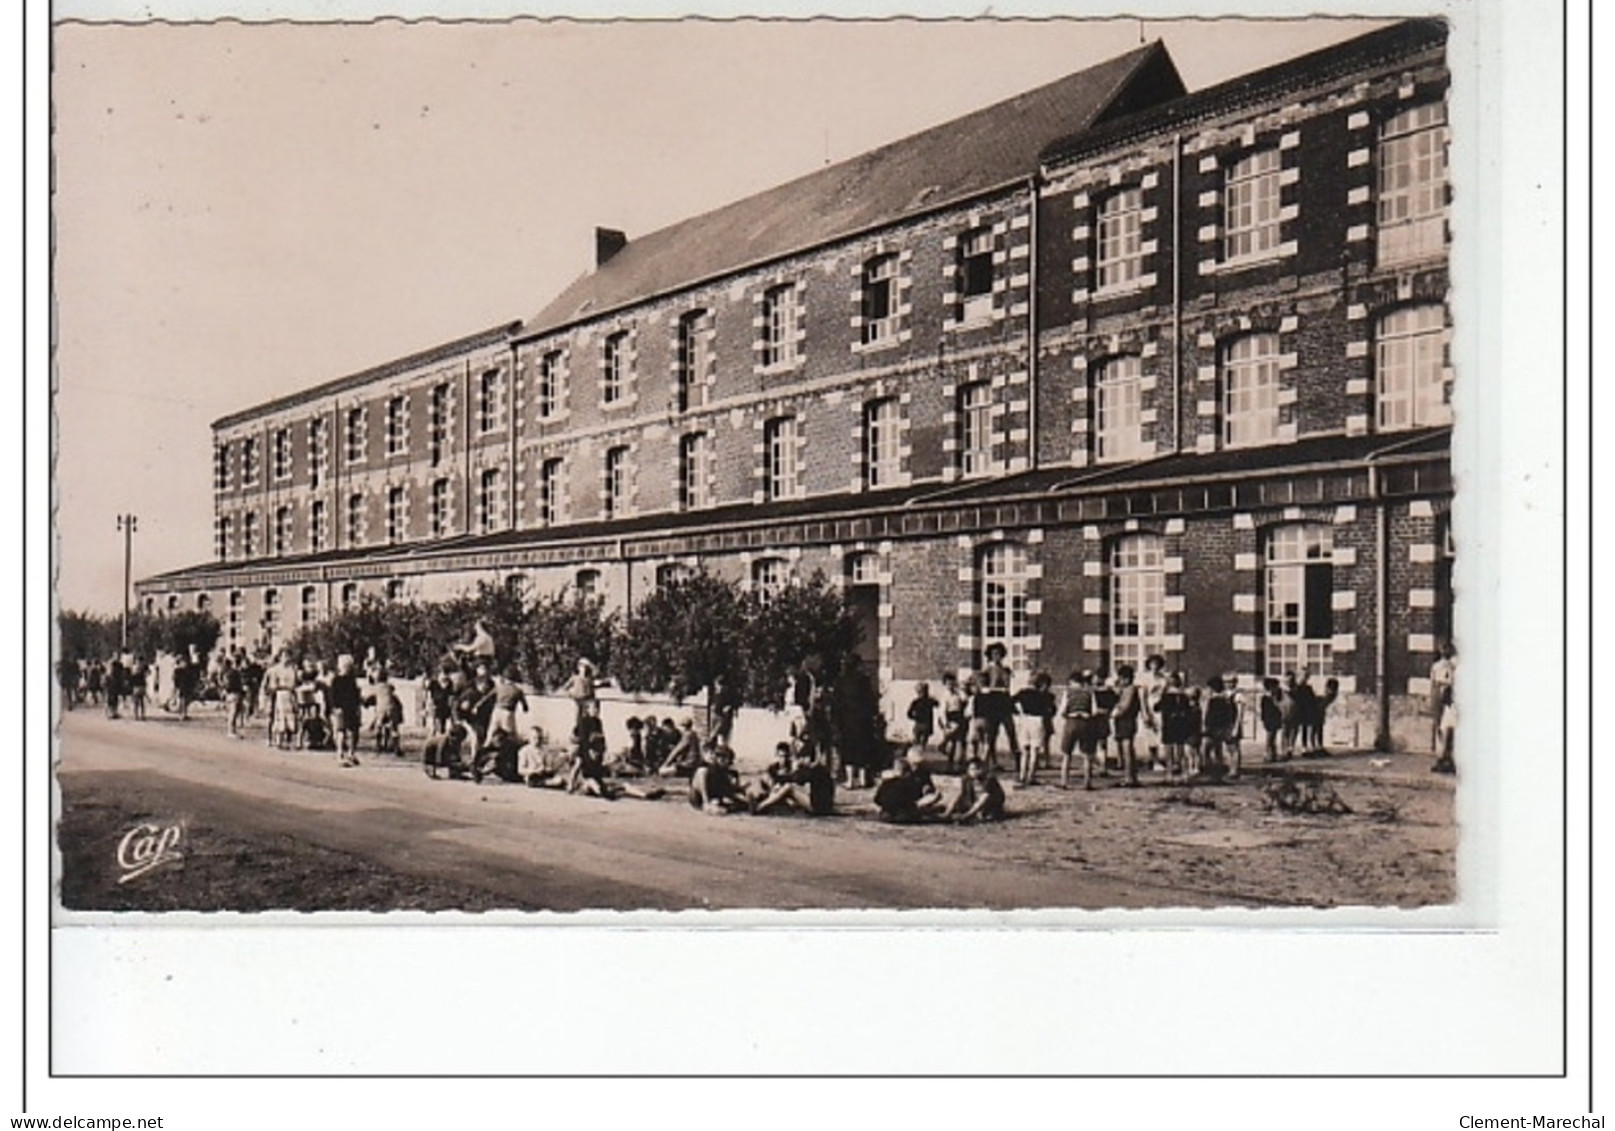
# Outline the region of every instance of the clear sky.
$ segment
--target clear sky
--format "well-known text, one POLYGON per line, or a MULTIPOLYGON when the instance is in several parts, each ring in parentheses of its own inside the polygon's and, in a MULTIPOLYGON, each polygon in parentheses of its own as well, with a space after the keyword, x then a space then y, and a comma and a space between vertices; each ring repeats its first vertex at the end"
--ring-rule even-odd
POLYGON ((533 312, 590 265, 595 225, 622 228, 630 238, 1028 89, 1157 37, 1164 40, 1190 90, 1363 32, 1386 21, 1124 21, 568 22, 57 26, 53 91, 59 597, 65 607, 115 611, 121 604, 122 544, 114 516, 136 512, 135 576, 202 562, 211 556, 211 421, 225 413, 533 312))

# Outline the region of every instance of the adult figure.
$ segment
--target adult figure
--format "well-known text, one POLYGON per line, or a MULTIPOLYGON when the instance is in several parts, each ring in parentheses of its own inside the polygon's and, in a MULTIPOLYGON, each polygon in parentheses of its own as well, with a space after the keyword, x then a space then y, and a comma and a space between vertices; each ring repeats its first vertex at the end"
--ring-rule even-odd
POLYGON ((1152 764, 1157 769, 1163 768, 1162 746, 1167 742, 1160 734, 1162 725, 1158 709, 1161 698, 1169 683, 1164 656, 1152 654, 1145 658, 1144 671, 1138 680, 1142 704, 1141 720, 1146 732, 1146 743, 1152 764))
POLYGON ((339 764, 345 768, 360 765, 357 753, 362 705, 362 695, 355 672, 355 658, 348 653, 338 656, 336 671, 329 678, 326 689, 327 718, 334 737, 339 764))
POLYGON ((859 789, 868 787, 870 772, 876 761, 879 729, 878 720, 878 700, 874 686, 864 669, 860 658, 854 653, 849 655, 834 689, 834 723, 836 734, 835 745, 845 771, 847 787, 859 789))
POLYGON ((792 686, 792 702, 800 714, 800 736, 816 756, 827 759, 832 756, 834 737, 830 711, 830 695, 824 676, 822 658, 816 653, 806 657, 793 677, 792 686))
POLYGON ((108 718, 120 718, 119 705, 125 690, 126 673, 120 657, 114 656, 108 666, 104 680, 106 712, 108 718))
POLYGON ((1454 753, 1456 721, 1454 690, 1456 675, 1456 654, 1451 642, 1443 642, 1430 672, 1430 706, 1432 717, 1433 746, 1437 759, 1432 768, 1434 772, 1455 773, 1454 753))
POLYGON ((57 664, 57 674, 62 703, 65 710, 73 710, 77 703, 81 670, 77 660, 71 657, 64 657, 57 664))
POLYGON ((292 744, 297 729, 297 697, 298 673, 292 662, 290 652, 283 650, 264 674, 262 686, 269 703, 268 731, 268 745, 289 748, 292 744))
POLYGON ((1012 673, 1006 663, 1007 649, 1001 642, 993 642, 985 649, 985 664, 977 676, 978 694, 978 714, 983 726, 981 755, 988 765, 996 771, 996 750, 997 736, 1001 732, 1006 736, 1011 755, 1018 765, 1020 758, 1020 746, 1015 732, 1013 699, 1011 695, 1012 673))

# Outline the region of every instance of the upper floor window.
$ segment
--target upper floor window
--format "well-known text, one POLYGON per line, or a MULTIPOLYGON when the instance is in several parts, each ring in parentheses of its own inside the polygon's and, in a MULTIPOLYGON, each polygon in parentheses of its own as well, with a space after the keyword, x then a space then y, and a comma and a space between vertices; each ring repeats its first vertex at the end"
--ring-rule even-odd
POLYGON ((291 540, 292 524, 292 518, 291 507, 282 505, 276 509, 274 517, 274 524, 272 536, 273 553, 277 555, 283 555, 289 552, 291 540))
POLYGON ((1401 308, 1379 319, 1376 347, 1377 417, 1379 430, 1392 430, 1452 423, 1446 354, 1445 312, 1443 306, 1432 304, 1401 308))
POLYGON ((980 474, 991 470, 993 466, 992 439, 992 393, 990 382, 980 381, 962 386, 958 395, 959 433, 959 468, 963 475, 980 474))
POLYGON ((403 454, 407 447, 408 400, 406 395, 397 395, 388 399, 386 404, 385 425, 386 452, 390 457, 403 454))
POLYGON ((310 487, 317 489, 322 485, 329 459, 328 425, 325 417, 317 417, 310 420, 308 433, 309 451, 310 487))
POLYGON ((794 498, 800 494, 800 481, 798 469, 798 431, 796 418, 786 415, 766 421, 764 433, 764 451, 765 459, 764 476, 766 497, 771 500, 794 498))
POLYGON ((1446 208, 1448 135, 1444 102, 1414 107, 1387 120, 1380 133, 1377 206, 1377 256, 1381 265, 1410 261, 1441 254, 1446 249, 1446 208))
POLYGON ((1225 226, 1224 258, 1232 260, 1262 255, 1277 250, 1280 242, 1280 156, 1277 148, 1254 152, 1229 166, 1226 171, 1224 196, 1225 226))
POLYGON ((604 517, 608 519, 624 517, 628 509, 629 470, 629 447, 617 446, 606 450, 604 463, 603 505, 604 517))
POLYGON ((863 266, 861 300, 862 340, 865 345, 896 339, 898 328, 898 257, 894 254, 884 254, 868 260, 863 266))
POLYGON ((707 436, 703 433, 693 433, 681 437, 679 444, 679 498, 681 509, 697 509, 709 504, 708 480, 708 451, 707 436))
POLYGON ((548 526, 558 524, 565 521, 567 510, 567 498, 564 460, 559 457, 545 459, 540 468, 538 503, 540 525, 548 526))
POLYGON ((242 552, 244 557, 249 559, 255 557, 258 552, 258 515, 254 512, 248 512, 243 516, 242 525, 242 552))
POLYGON ((960 240, 958 254, 958 281, 960 301, 958 316, 960 321, 969 322, 990 319, 993 310, 994 248, 991 228, 980 228, 966 233, 960 240))
POLYGON ((1233 447, 1273 442, 1278 435, 1278 336, 1270 333, 1258 333, 1237 338, 1225 348, 1223 368, 1223 444, 1233 447))
POLYGON ((880 488, 894 485, 898 480, 900 465, 898 404, 897 398, 886 398, 866 404, 864 412, 864 456, 865 484, 867 488, 880 488))
POLYGON ((1159 535, 1140 534, 1116 538, 1110 553, 1110 591, 1109 616, 1111 667, 1127 662, 1141 671, 1147 657, 1164 651, 1165 576, 1163 543, 1159 535))
POLYGON ((449 494, 450 486, 448 478, 439 478, 433 481, 430 489, 429 516, 430 535, 434 538, 444 537, 449 531, 449 494))
POLYGON ((344 460, 349 463, 362 462, 365 458, 367 439, 367 414, 363 406, 355 406, 346 412, 344 427, 344 460))
POLYGON ((477 528, 479 533, 487 533, 496 529, 500 522, 503 493, 502 475, 499 468, 484 468, 478 478, 477 509, 477 528))
POLYGON ((1011 668, 1024 669, 1027 661, 1027 638, 1030 634, 1028 595, 1028 572, 1025 548, 1018 543, 1004 542, 991 544, 982 551, 979 562, 979 645, 983 652, 992 644, 1002 644, 1006 651, 1006 660, 1011 668))
POLYGON ((1138 356, 1122 356, 1107 360, 1099 367, 1094 385, 1095 459, 1102 461, 1141 459, 1150 454, 1144 441, 1141 418, 1142 384, 1141 362, 1138 356))
POLYGON ((227 489, 229 481, 229 444, 220 444, 215 446, 214 454, 213 478, 215 491, 221 491, 227 489))
POLYGON ((324 500, 316 500, 311 503, 310 514, 310 547, 313 552, 322 552, 326 547, 328 536, 328 525, 326 504, 324 500))
POLYGON ((705 403, 707 365, 704 328, 706 312, 696 309, 679 318, 676 329, 674 387, 674 409, 680 413, 705 403))
POLYGON ((405 491, 402 485, 395 485, 388 488, 386 499, 386 535, 388 543, 396 543, 403 540, 405 532, 405 491))
POLYGON ((365 501, 362 493, 353 493, 348 496, 346 507, 346 537, 348 546, 357 546, 363 543, 364 511, 365 501))
POLYGON ((234 537, 234 524, 231 516, 222 516, 216 521, 215 530, 215 547, 216 557, 220 560, 227 560, 230 555, 231 544, 234 537))
POLYGON ((273 433, 272 444, 272 475, 277 481, 289 479, 292 474, 292 440, 290 428, 279 428, 273 433))
POLYGON ((259 456, 257 438, 250 435, 241 441, 241 480, 242 486, 252 486, 257 484, 259 472, 259 456))
POLYGON ((761 347, 762 365, 766 368, 789 366, 797 360, 797 344, 799 312, 796 285, 783 284, 772 287, 765 291, 762 304, 762 334, 761 347))
POLYGON ((563 356, 561 350, 551 350, 539 358, 535 391, 536 411, 539 419, 548 419, 558 414, 563 400, 563 356))
POLYGON ((629 367, 627 331, 618 331, 605 338, 602 360, 601 399, 604 404, 618 403, 626 399, 628 392, 629 367))
POLYGON ((1142 274, 1142 241, 1141 237, 1142 193, 1138 186, 1116 190, 1104 197, 1098 207, 1098 229, 1096 245, 1097 286, 1101 289, 1123 287, 1136 282, 1142 274))
POLYGON ((428 434, 429 457, 433 465, 440 463, 449 445, 449 422, 451 387, 447 382, 434 385, 429 394, 428 417, 428 434))
POLYGON ((1326 525, 1297 523, 1274 528, 1267 539, 1265 582, 1265 674, 1277 677, 1289 672, 1328 670, 1331 659, 1333 631, 1333 570, 1332 529, 1326 525))
POLYGON ((477 414, 477 425, 479 433, 487 433, 503 427, 503 373, 497 369, 490 369, 483 372, 478 379, 476 408, 477 414))

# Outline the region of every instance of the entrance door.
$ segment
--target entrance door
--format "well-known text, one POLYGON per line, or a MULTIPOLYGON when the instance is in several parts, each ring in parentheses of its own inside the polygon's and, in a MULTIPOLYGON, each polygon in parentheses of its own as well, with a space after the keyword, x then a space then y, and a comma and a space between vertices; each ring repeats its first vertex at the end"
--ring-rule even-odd
POLYGON ((866 670, 873 674, 879 667, 879 607, 880 587, 874 584, 860 584, 847 587, 848 604, 860 636, 855 651, 863 662, 866 670))

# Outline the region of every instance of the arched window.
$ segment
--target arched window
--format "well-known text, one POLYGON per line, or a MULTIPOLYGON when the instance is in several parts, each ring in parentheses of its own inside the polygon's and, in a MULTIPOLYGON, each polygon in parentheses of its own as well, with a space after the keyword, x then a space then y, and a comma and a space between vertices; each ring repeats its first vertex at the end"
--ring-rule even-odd
POLYGON ((693 574, 693 570, 686 564, 679 562, 667 562, 659 564, 656 568, 655 583, 657 588, 664 588, 689 579, 693 574))
POLYGON ((1224 350, 1222 372, 1223 396, 1223 444, 1229 448, 1273 442, 1278 436, 1278 383, 1279 341, 1275 333, 1256 333, 1233 339, 1224 350))
POLYGON ((317 619, 318 603, 318 594, 316 586, 306 586, 301 589, 300 606, 300 620, 302 625, 310 625, 317 619))
POLYGON ((387 581, 385 589, 385 598, 388 603, 396 603, 403 599, 405 592, 405 584, 402 578, 392 578, 387 581))
POLYGON ((340 601, 343 611, 352 611, 359 603, 359 586, 355 582, 344 583, 340 591, 340 601))
POLYGON ((1102 462, 1140 459, 1150 454, 1144 442, 1141 413, 1143 380, 1140 357, 1120 356, 1104 361, 1097 369, 1093 390, 1095 446, 1095 458, 1102 462))
POLYGON ((179 598, 177 594, 169 594, 165 601, 165 611, 171 613, 177 612, 179 608, 179 598))
POLYGON ((1294 523, 1273 528, 1267 537, 1265 581, 1265 675, 1276 676, 1306 668, 1314 672, 1329 671, 1333 630, 1332 594, 1334 590, 1332 528, 1321 524, 1294 523))
POLYGON ((601 570, 591 568, 577 570, 574 582, 574 591, 577 598, 581 600, 588 600, 604 596, 601 570))
POLYGON ((242 591, 234 590, 229 593, 227 604, 228 608, 226 629, 227 633, 227 642, 233 645, 240 643, 242 634, 243 598, 242 591))
POLYGON ((770 557, 753 561, 751 569, 752 589, 766 601, 781 592, 790 582, 790 565, 784 558, 770 557))
POLYGON ((195 604, 196 610, 204 613, 210 611, 211 605, 211 601, 210 596, 206 593, 200 593, 196 595, 195 604))
POLYGON ((518 598, 524 597, 528 591, 529 579, 525 573, 516 572, 508 575, 504 580, 504 586, 508 595, 518 598))
POLYGON ((1377 423, 1380 431, 1448 424, 1452 422, 1446 353, 1445 310, 1440 304, 1401 307, 1378 320, 1376 338, 1377 423))
POLYGON ((278 589, 270 588, 264 590, 262 600, 263 613, 262 624, 265 639, 271 648, 277 647, 281 638, 281 596, 278 589))
POLYGON ((1019 669, 1026 667, 1026 638, 1029 634, 1026 550, 1020 543, 1003 542, 990 545, 981 551, 978 570, 980 622, 978 636, 982 652, 994 642, 1005 646, 1009 666, 1019 669))
POLYGON ((1140 671, 1146 657, 1164 651, 1165 634, 1164 627, 1165 584, 1163 541, 1155 534, 1136 534, 1115 539, 1110 552, 1110 591, 1109 614, 1111 667, 1127 662, 1140 671))

